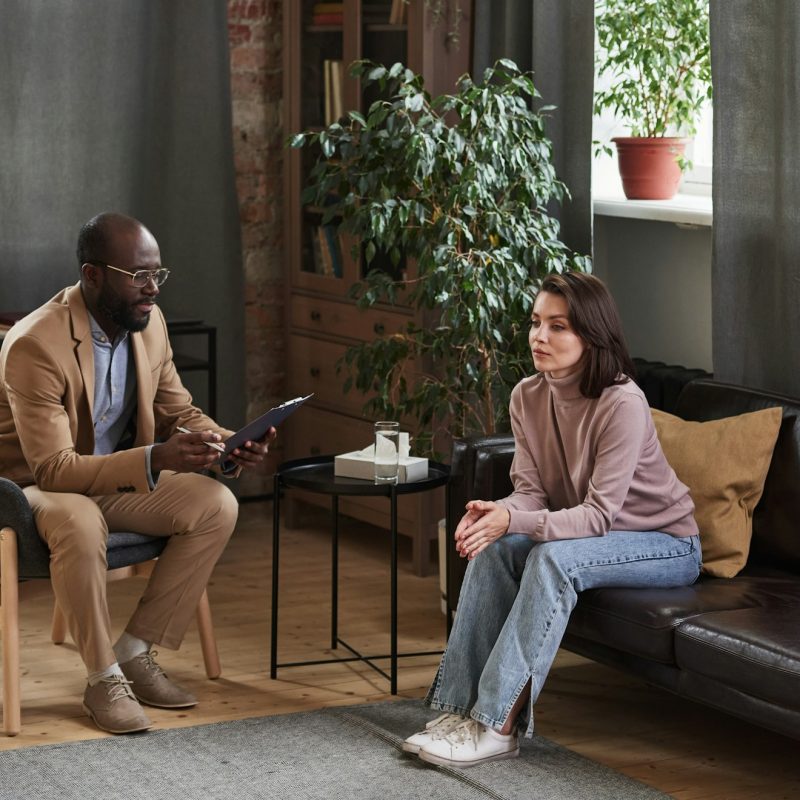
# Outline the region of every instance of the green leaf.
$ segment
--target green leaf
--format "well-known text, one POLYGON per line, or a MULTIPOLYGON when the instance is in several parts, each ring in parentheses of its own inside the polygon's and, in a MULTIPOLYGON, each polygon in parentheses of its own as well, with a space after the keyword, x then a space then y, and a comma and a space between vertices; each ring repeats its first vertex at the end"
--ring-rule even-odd
POLYGON ((415 93, 417 94, 410 95, 405 98, 405 105, 408 110, 413 112, 417 112, 421 111, 424 105, 424 96, 420 93, 415 93))
POLYGON ((366 120, 360 112, 356 111, 349 111, 348 116, 351 120, 357 122, 361 125, 365 127, 367 126, 366 120))

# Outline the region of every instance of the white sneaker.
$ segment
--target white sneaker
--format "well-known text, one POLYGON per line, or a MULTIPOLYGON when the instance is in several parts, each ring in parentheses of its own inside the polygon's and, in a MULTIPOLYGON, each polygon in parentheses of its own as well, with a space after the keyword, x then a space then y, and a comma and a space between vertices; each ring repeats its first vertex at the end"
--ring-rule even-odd
POLYGON ((443 737, 424 744, 419 751, 419 758, 429 763, 446 766, 464 768, 493 761, 517 757, 519 753, 519 743, 517 734, 503 735, 471 719, 467 719, 443 737))
POLYGON ((464 721, 464 717, 456 714, 445 713, 427 723, 424 730, 416 733, 406 739, 402 746, 403 751, 414 754, 419 753, 421 746, 430 742, 442 738, 464 721))

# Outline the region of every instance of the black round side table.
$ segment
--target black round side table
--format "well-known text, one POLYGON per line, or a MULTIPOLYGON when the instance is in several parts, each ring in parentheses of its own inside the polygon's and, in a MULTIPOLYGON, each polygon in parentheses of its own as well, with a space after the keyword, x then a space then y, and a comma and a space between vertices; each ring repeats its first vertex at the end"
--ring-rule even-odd
POLYGON ((334 455, 286 461, 279 466, 274 478, 271 637, 270 676, 275 680, 278 667, 291 667, 362 660, 390 681, 392 695, 397 694, 397 658, 438 654, 442 651, 432 651, 398 654, 397 649, 397 559, 398 543, 397 520, 397 496, 427 491, 449 484, 449 466, 429 460, 428 478, 414 482, 398 484, 377 484, 371 481, 334 476, 334 455), (332 545, 331 558, 332 580, 331 613, 331 648, 336 649, 340 644, 352 653, 352 657, 285 663, 278 663, 278 616, 280 501, 282 489, 302 489, 332 496, 332 545), (355 496, 385 496, 390 502, 391 564, 391 641, 389 654, 375 655, 363 655, 340 638, 338 634, 338 539, 339 525, 338 496, 355 496), (391 660, 389 674, 372 662, 387 658, 391 660))

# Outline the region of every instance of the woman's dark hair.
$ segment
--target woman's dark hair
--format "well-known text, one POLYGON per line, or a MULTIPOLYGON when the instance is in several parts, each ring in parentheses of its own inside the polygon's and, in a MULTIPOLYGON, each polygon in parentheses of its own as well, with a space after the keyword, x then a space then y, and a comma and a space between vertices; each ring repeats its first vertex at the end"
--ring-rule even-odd
POLYGON ((618 310, 612 296, 603 282, 591 274, 576 272, 566 272, 562 274, 550 274, 544 279, 540 291, 563 296, 567 303, 569 321, 574 331, 588 346, 584 356, 586 364, 579 389, 585 397, 596 398, 609 386, 627 382, 635 377, 635 369, 626 345, 618 310))

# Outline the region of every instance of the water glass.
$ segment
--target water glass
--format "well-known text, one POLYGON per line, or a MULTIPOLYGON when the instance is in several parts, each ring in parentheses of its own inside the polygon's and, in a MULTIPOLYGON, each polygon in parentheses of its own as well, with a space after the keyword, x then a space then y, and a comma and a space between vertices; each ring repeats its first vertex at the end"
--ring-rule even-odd
POLYGON ((399 423, 390 421, 379 421, 374 424, 375 436, 375 454, 374 463, 376 483, 397 483, 399 468, 399 423))

